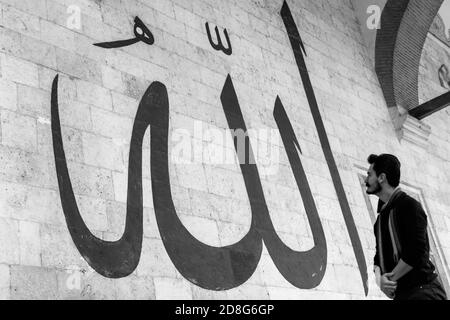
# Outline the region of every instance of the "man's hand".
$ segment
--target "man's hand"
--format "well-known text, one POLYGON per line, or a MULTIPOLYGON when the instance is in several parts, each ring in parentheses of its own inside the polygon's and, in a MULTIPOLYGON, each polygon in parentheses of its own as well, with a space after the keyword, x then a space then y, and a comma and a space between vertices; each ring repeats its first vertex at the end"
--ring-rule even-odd
POLYGON ((395 281, 391 281, 390 278, 395 274, 391 273, 386 273, 386 274, 380 276, 380 288, 381 290, 388 298, 393 299, 395 295, 395 293, 397 286, 397 282, 395 281))

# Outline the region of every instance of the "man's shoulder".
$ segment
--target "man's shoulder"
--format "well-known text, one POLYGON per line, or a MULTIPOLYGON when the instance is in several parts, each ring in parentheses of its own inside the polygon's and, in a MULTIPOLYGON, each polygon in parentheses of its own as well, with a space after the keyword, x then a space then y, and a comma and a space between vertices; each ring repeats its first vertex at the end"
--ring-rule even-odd
POLYGON ((404 211, 401 209, 403 209, 410 212, 412 210, 416 211, 423 212, 423 208, 421 203, 406 193, 402 191, 402 192, 399 196, 396 202, 396 206, 395 207, 401 211, 404 211))
POLYGON ((406 204, 417 205, 421 205, 419 201, 418 201, 414 198, 405 192, 403 191, 402 190, 399 196, 399 201, 400 201, 406 204))

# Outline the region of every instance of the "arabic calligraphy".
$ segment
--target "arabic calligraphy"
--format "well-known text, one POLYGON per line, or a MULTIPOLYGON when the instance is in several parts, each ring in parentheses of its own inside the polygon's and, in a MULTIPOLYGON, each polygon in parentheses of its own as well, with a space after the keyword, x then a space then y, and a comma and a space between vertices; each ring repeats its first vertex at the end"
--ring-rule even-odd
MULTIPOLYGON (((58 76, 55 76, 52 88, 51 109, 53 146, 62 206, 69 231, 78 250, 91 267, 106 278, 121 278, 130 275, 136 268, 140 259, 143 235, 142 154, 143 138, 146 131, 150 126, 151 174, 153 198, 156 220, 163 244, 175 268, 188 280, 198 286, 210 290, 226 290, 237 287, 248 281, 255 271, 261 258, 263 241, 278 271, 295 287, 305 289, 315 288, 322 282, 327 266, 327 244, 323 228, 300 157, 301 151, 300 145, 280 98, 276 98, 273 114, 301 197, 313 236, 314 247, 307 251, 294 251, 282 242, 273 225, 267 206, 257 165, 253 163, 241 162, 240 169, 243 176, 252 216, 250 229, 244 237, 233 245, 222 247, 214 247, 204 244, 191 235, 178 217, 172 197, 169 169, 168 144, 170 107, 167 88, 163 83, 153 82, 143 96, 136 114, 130 145, 126 223, 122 238, 115 242, 103 241, 92 234, 81 217, 75 198, 67 165, 61 133, 58 100, 58 76)), ((367 295, 367 269, 360 241, 319 110, 304 58, 306 51, 288 5, 284 1, 281 16, 286 27, 324 153, 354 249, 364 286, 367 295)), ((227 75, 220 98, 229 129, 233 132, 240 130, 248 132, 231 76, 227 75)), ((135 26, 136 39, 104 44, 104 48, 111 48, 138 41, 148 32, 137 22, 135 26)), ((251 144, 248 140, 248 158, 254 158, 251 144)), ((234 140, 236 153, 239 149, 238 141, 234 140)))
MULTIPOLYGON (((302 165, 296 149, 299 145, 280 100, 277 99, 274 113, 298 187, 301 193, 314 237, 315 247, 307 252, 296 252, 285 245, 275 231, 265 200, 258 170, 255 164, 240 164, 251 207, 252 221, 250 229, 245 237, 234 245, 218 248, 205 245, 192 236, 179 219, 172 199, 169 174, 168 156, 169 106, 167 90, 163 83, 156 82, 151 85, 143 97, 137 112, 131 140, 126 226, 122 239, 115 243, 102 241, 91 234, 81 217, 74 196, 63 148, 58 111, 57 92, 57 76, 52 90, 52 120, 56 167, 61 194, 62 205, 71 236, 80 252, 93 269, 105 276, 113 278, 126 276, 133 272, 139 261, 142 239, 142 139, 147 127, 151 127, 151 175, 155 213, 158 226, 164 246, 175 267, 186 279, 203 288, 211 290, 227 290, 245 283, 255 271, 261 257, 263 240, 275 264, 283 276, 296 287, 307 289, 315 287, 320 284, 326 269, 327 254, 324 233, 302 165)), ((221 100, 230 130, 247 130, 231 78, 228 75, 221 96, 221 100)), ((253 153, 251 145, 248 146, 250 157, 253 153)), ((238 142, 235 140, 235 149, 238 150, 238 142)))
POLYGON ((75 245, 83 257, 95 271, 108 278, 121 278, 130 275, 135 269, 139 263, 142 243, 143 231, 142 221, 143 213, 142 180, 142 142, 145 131, 140 127, 140 123, 136 123, 132 136, 132 143, 130 147, 130 163, 128 177, 130 182, 128 186, 127 211, 125 230, 121 239, 115 242, 104 241, 94 236, 89 230, 80 214, 74 194, 66 159, 61 132, 58 99, 58 76, 53 80, 51 101, 52 135, 55 161, 62 206, 68 228, 75 245))
POLYGON ((210 30, 209 24, 207 21, 205 25, 209 41, 211 45, 215 50, 224 52, 227 56, 232 54, 232 48, 227 29, 224 29, 224 35, 227 42, 228 47, 224 46, 221 38, 219 32, 218 28, 216 25, 215 29, 217 40, 217 44, 213 41, 210 30))
POLYGON ((154 44, 154 37, 152 33, 138 17, 135 17, 134 22, 134 32, 135 38, 124 40, 110 42, 96 43, 93 45, 100 47, 108 49, 124 47, 140 42, 140 41, 150 45, 154 44))
POLYGON ((333 154, 330 145, 311 82, 305 60, 303 54, 307 54, 295 22, 293 18, 289 6, 285 0, 281 12, 281 13, 291 44, 299 72, 301 76, 304 88, 318 133, 320 141, 332 179, 350 238, 358 265, 360 272, 366 296, 368 295, 368 276, 366 263, 361 243, 346 195, 333 154))

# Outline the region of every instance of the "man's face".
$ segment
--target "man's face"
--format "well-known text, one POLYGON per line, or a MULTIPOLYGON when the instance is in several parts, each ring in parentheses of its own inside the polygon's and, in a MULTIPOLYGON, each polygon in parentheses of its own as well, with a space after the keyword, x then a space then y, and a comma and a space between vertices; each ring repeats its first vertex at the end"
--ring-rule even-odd
POLYGON ((365 183, 367 188, 366 193, 370 195, 378 194, 382 189, 381 185, 378 181, 377 175, 373 169, 373 165, 371 165, 367 173, 367 178, 365 179, 365 183))

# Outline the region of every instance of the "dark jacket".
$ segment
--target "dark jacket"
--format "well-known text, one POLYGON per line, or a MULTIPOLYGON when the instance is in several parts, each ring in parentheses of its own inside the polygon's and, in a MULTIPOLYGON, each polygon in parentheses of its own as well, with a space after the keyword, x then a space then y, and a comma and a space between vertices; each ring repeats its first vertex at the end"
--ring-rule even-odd
POLYGON ((382 208, 384 204, 380 200, 379 207, 379 214, 374 229, 376 240, 376 254, 374 258, 374 265, 381 267, 380 260, 380 252, 378 234, 378 226, 381 222, 381 233, 383 256, 385 271, 382 267, 382 273, 392 272, 396 266, 400 258, 414 269, 398 280, 397 290, 399 291, 426 284, 434 280, 437 276, 434 266, 430 260, 429 251, 429 242, 427 230, 427 217, 420 203, 402 191, 398 191, 388 203, 386 207, 382 208), (394 256, 394 251, 391 236, 389 229, 389 215, 392 214, 393 223, 399 244, 400 251, 397 260, 394 256))

